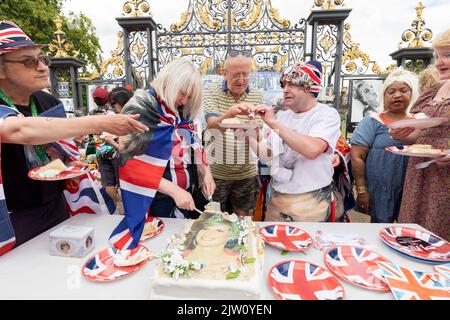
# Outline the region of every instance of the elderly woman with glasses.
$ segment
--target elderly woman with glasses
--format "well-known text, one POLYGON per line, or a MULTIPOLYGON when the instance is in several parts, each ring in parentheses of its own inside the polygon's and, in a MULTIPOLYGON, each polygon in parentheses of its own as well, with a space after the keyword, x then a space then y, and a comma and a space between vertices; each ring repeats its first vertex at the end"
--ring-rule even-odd
MULTIPOLYGON (((146 127, 132 118, 121 115, 110 117, 97 116, 73 119, 58 119, 41 116, 50 113, 54 116, 65 117, 63 105, 58 99, 42 90, 49 86, 49 58, 44 55, 40 45, 35 44, 17 25, 8 21, 0 21, 0 32, 2 41, 0 41, 0 137, 2 141, 2 159, 1 164, 4 192, 9 213, 2 216, 0 212, 0 245, 5 242, 5 226, 11 226, 15 233, 15 244, 19 245, 60 223, 69 217, 63 192, 64 188, 64 181, 41 181, 31 180, 28 176, 29 170, 37 166, 45 165, 52 160, 47 148, 43 144, 77 135, 105 131, 120 135, 139 131, 146 127)), ((0 205, 1 212, 5 207, 0 205)))

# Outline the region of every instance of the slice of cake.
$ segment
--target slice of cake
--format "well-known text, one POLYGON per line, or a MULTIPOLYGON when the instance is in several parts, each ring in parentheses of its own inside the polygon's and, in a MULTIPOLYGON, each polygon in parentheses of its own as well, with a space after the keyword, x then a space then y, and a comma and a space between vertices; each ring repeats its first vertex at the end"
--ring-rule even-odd
POLYGON ((67 168, 64 164, 60 159, 57 159, 40 168, 40 169, 36 171, 36 173, 39 177, 44 178, 50 178, 54 177, 67 169, 67 168))
POLYGON ((421 144, 416 144, 412 145, 405 147, 404 151, 411 153, 417 153, 434 155, 435 154, 444 154, 444 151, 440 149, 433 149, 431 145, 421 144))
POLYGON ((185 232, 172 237, 152 280, 151 298, 156 299, 261 299, 263 281, 262 277, 264 252, 263 251, 263 242, 256 230, 256 225, 252 222, 250 217, 242 218, 226 213, 220 212, 220 204, 212 202, 207 206, 204 213, 196 220, 187 220, 185 232))
POLYGON ((230 125, 237 124, 241 124, 244 122, 241 119, 237 118, 229 118, 222 120, 222 124, 230 125))

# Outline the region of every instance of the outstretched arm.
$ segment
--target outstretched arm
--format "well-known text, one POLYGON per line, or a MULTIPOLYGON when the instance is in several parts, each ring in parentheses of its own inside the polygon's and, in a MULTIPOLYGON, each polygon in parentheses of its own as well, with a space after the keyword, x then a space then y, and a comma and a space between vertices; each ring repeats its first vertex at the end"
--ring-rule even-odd
POLYGON ((128 116, 119 115, 110 115, 88 116, 76 118, 27 117, 23 118, 15 117, 9 117, 5 119, 0 127, 0 135, 3 142, 9 143, 33 145, 38 144, 43 144, 71 137, 87 134, 98 133, 104 131, 117 135, 122 135, 139 132, 144 132, 148 130, 146 126, 137 121, 139 115, 128 116))

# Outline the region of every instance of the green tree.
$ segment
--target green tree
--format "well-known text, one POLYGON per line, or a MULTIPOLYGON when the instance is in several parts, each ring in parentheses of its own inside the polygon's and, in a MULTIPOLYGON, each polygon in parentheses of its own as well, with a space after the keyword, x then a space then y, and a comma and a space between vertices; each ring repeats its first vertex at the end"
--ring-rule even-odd
POLYGON ((102 52, 100 46, 96 31, 91 21, 88 17, 81 13, 77 15, 72 12, 66 18, 62 12, 62 7, 65 0, 5 0, 0 3, 0 20, 8 20, 12 21, 21 27, 25 33, 29 35, 35 43, 44 44, 52 42, 55 29, 54 19, 59 15, 63 20, 63 31, 66 32, 66 39, 72 42, 75 48, 80 54, 78 58, 85 61, 88 64, 98 67, 99 55, 102 52))

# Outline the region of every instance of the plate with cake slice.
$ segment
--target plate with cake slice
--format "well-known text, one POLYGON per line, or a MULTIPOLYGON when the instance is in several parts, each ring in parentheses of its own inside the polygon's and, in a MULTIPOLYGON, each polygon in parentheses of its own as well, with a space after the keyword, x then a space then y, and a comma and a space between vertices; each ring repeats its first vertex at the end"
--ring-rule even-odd
POLYGON ((292 226, 279 224, 272 225, 266 226, 260 229, 260 233, 266 243, 274 247, 282 250, 293 251, 303 251, 307 249, 312 243, 312 239, 310 235, 306 232, 298 228, 292 226))
POLYGON ((164 224, 162 220, 156 217, 150 216, 146 219, 141 239, 141 241, 144 241, 152 238, 157 236, 158 235, 162 232, 164 228, 164 224))
POLYGON ((107 282, 117 280, 130 275, 138 271, 151 259, 155 257, 145 246, 139 245, 135 249, 129 250, 119 250, 113 247, 102 250, 93 256, 89 258, 82 268, 82 274, 87 279, 94 282, 107 282))
POLYGON ((255 122, 249 122, 249 121, 238 118, 230 118, 222 120, 219 124, 220 127, 230 129, 255 129, 259 125, 255 122))
POLYGON ((393 146, 385 148, 385 150, 399 155, 417 157, 427 157, 431 158, 445 156, 450 154, 450 150, 438 149, 434 148, 430 145, 422 144, 416 144, 412 145, 405 145, 393 146))
POLYGON ((34 180, 47 181, 56 181, 74 178, 85 174, 89 171, 87 167, 71 166, 67 167, 60 159, 57 159, 44 166, 40 167, 34 168, 28 172, 28 177, 34 180))

